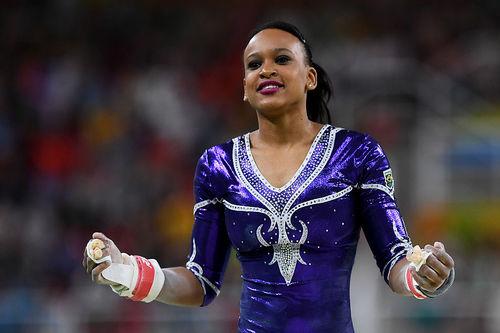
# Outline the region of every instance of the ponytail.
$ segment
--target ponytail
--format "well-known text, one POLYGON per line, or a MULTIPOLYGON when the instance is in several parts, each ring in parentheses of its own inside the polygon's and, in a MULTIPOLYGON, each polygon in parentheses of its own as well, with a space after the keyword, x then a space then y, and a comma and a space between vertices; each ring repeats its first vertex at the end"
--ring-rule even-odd
POLYGON ((307 92, 307 100, 306 105, 308 118, 313 121, 321 123, 332 124, 330 112, 328 107, 328 103, 332 95, 332 84, 326 72, 322 67, 315 63, 311 61, 311 66, 316 70, 317 74, 317 85, 315 89, 307 92))

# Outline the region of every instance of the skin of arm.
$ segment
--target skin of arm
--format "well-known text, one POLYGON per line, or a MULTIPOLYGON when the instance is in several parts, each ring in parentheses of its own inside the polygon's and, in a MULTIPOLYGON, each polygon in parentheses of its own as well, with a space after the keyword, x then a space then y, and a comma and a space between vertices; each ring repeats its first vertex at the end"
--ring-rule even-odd
POLYGON ((165 276, 165 282, 161 291, 156 300, 160 302, 173 305, 198 307, 203 303, 204 293, 201 284, 191 271, 190 271, 185 267, 174 267, 170 268, 166 268, 162 269, 165 276))
POLYGON ((413 296, 407 289, 404 282, 405 278, 405 273, 407 268, 410 263, 405 257, 396 263, 392 269, 389 276, 389 285, 393 292, 405 296, 413 296))

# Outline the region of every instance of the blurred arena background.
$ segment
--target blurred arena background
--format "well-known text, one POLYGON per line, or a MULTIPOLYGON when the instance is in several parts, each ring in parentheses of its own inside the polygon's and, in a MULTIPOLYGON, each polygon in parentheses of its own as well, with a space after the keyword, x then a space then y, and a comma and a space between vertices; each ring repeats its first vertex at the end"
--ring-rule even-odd
POLYGON ((116 297, 109 288, 93 285, 81 266, 83 247, 94 230, 103 231, 116 242, 122 251, 157 258, 165 267, 185 264, 192 222, 192 181, 195 164, 204 149, 256 128, 254 111, 242 103, 242 54, 247 33, 258 23, 279 18, 297 24, 308 35, 317 62, 326 68, 334 82, 333 124, 366 132, 378 138, 390 157, 396 180, 396 195, 415 244, 442 240, 457 262, 457 280, 449 293, 439 299, 423 302, 393 295, 382 280, 364 240, 360 244, 351 286, 354 323, 358 333, 429 332, 500 332, 500 28, 500 4, 499 0, 467 1, 309 1, 143 1, 55 0, 51 1, 3 1, 0 5, 0 276, 0 332, 235 332, 238 314, 240 271, 234 253, 220 297, 208 308, 196 309, 177 308, 160 304, 139 304, 116 297))

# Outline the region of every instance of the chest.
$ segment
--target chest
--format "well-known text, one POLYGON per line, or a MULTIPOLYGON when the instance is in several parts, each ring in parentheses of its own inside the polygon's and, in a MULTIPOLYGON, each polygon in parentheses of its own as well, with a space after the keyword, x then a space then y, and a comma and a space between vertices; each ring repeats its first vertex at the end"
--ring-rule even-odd
POLYGON ((284 247, 298 249, 320 249, 324 250, 350 243, 356 238, 358 228, 354 214, 355 201, 353 196, 354 182, 344 178, 342 170, 350 168, 338 158, 332 158, 334 133, 325 133, 315 141, 310 149, 296 149, 293 154, 269 150, 252 154, 248 138, 235 141, 233 153, 234 173, 234 184, 226 194, 224 208, 225 222, 230 240, 239 253, 257 253, 262 250, 284 247))
POLYGON ((283 187, 297 173, 307 156, 309 150, 307 146, 303 146, 290 149, 252 149, 251 152, 256 166, 264 178, 272 185, 277 188, 283 187))
POLYGON ((336 129, 325 128, 318 136, 308 152, 297 150, 297 154, 285 154, 274 152, 253 158, 247 135, 234 140, 230 172, 226 173, 224 190, 221 196, 225 227, 230 241, 236 250, 246 276, 251 276, 253 271, 258 271, 270 278, 278 276, 278 280, 290 283, 296 273, 305 278, 317 270, 309 270, 308 266, 314 262, 320 265, 326 262, 337 261, 330 267, 348 267, 345 253, 355 248, 359 235, 360 225, 356 214, 357 196, 354 189, 357 181, 350 155, 345 153, 346 148, 342 146, 334 150, 336 129), (279 183, 270 175, 274 172, 283 177, 279 183))

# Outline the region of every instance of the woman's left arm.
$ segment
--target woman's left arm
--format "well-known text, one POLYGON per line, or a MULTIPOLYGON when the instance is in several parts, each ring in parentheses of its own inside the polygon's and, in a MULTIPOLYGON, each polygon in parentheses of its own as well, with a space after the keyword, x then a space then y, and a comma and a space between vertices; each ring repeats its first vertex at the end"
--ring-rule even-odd
POLYGON ((418 272, 406 257, 407 253, 412 251, 412 244, 399 210, 394 194, 395 183, 387 157, 380 146, 373 138, 366 136, 358 146, 359 155, 357 159, 361 168, 358 180, 359 198, 360 207, 358 211, 361 217, 361 225, 379 268, 385 280, 394 292, 404 295, 412 295, 420 299, 437 296, 445 292, 454 281, 454 261, 446 251, 442 243, 436 242, 432 245, 426 245, 424 249, 427 253, 421 259, 427 256, 425 264, 419 264, 418 272))

